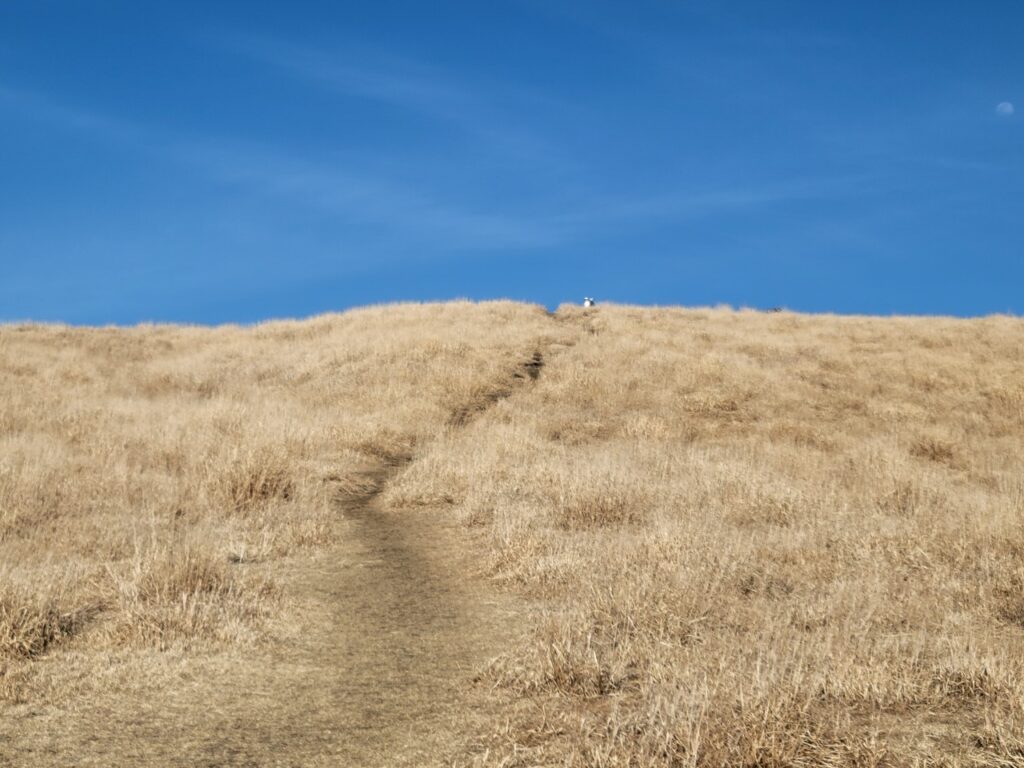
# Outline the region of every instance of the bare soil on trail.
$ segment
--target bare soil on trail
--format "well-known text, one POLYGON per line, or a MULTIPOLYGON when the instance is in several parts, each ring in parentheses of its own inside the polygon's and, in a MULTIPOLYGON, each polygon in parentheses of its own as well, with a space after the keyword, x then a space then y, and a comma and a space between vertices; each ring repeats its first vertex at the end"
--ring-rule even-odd
MULTIPOLYGON (((474 680, 479 671, 513 642, 522 629, 524 604, 481 579, 472 532, 437 511, 388 510, 379 498, 388 481, 408 465, 403 458, 365 475, 364 491, 340 497, 337 544, 314 557, 296 558, 284 569, 277 565, 273 574, 294 607, 287 638, 247 652, 201 657, 169 654, 166 680, 134 680, 127 661, 106 686, 98 680, 60 704, 17 708, 0 725, 0 765, 159 766, 405 766, 462 765, 486 748, 473 740, 500 720, 504 694, 474 680)), ((489 407, 538 377, 544 359, 539 351, 486 403, 458 410, 453 426, 467 424, 489 407)))
POLYGON ((476 577, 465 530, 438 514, 389 511, 376 499, 387 475, 381 474, 375 492, 345 500, 340 545, 288 573, 286 591, 300 602, 301 624, 292 639, 256 656, 181 663, 181 678, 162 690, 120 691, 91 697, 70 711, 47 707, 30 710, 0 725, 0 764, 9 765, 314 766, 398 766, 451 765, 479 749, 472 742, 474 732, 502 706, 497 693, 474 683, 475 673, 515 635, 517 606, 476 577))

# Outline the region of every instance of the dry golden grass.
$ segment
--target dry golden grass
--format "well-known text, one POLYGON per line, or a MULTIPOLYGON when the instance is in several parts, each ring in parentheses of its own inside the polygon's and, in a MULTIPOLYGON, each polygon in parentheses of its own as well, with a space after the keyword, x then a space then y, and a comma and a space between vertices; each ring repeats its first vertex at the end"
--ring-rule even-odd
POLYGON ((528 638, 480 673, 520 701, 489 735, 485 764, 609 766, 1024 766, 1024 323, 1017 319, 866 318, 617 307, 563 308, 553 317, 521 304, 389 306, 256 328, 91 330, 28 326, 0 329, 0 697, 23 701, 48 694, 34 682, 33 669, 74 650, 240 647, 261 641, 287 609, 287 595, 274 581, 275 562, 332 541, 332 496, 363 481, 366 468, 414 457, 386 487, 381 502, 396 510, 455 516, 480 534, 479 570, 525 598, 528 638), (522 362, 542 351, 542 375, 525 383, 522 362))
POLYGON ((530 644, 507 653, 490 674, 531 702, 494 741, 511 764, 551 763, 593 766, 1024 765, 1024 325, 1018 319, 884 319, 604 307, 592 312, 563 307, 557 318, 577 330, 577 344, 551 358, 538 384, 502 402, 469 428, 439 441, 388 489, 385 499, 395 506, 437 499, 439 488, 448 489, 451 512, 490 533, 489 571, 546 605, 530 644))
POLYGON ((462 303, 428 306, 404 305, 366 309, 299 322, 273 322, 250 328, 141 327, 130 329, 87 329, 26 325, 0 329, 0 701, 31 701, 44 693, 32 688, 33 661, 58 646, 95 654, 98 668, 110 650, 255 644, 267 635, 268 623, 287 609, 274 579, 274 562, 297 552, 327 545, 337 530, 335 496, 364 482, 368 470, 406 456, 445 427, 453 411, 504 390, 513 371, 533 353, 550 323, 540 308, 500 302, 477 305, 462 303))

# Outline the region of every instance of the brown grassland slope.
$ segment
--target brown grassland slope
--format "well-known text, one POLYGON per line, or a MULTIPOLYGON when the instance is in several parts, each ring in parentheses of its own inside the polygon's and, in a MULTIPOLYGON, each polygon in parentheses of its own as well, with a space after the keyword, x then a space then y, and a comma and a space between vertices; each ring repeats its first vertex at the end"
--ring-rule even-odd
MULTIPOLYGON (((374 542, 337 542, 351 530, 341 523, 343 501, 372 491, 376 476, 449 427, 454 413, 467 414, 501 396, 546 336, 557 333, 541 308, 507 303, 377 307, 299 322, 273 322, 250 328, 141 327, 132 329, 86 329, 25 325, 0 328, 0 712, 0 764, 260 764, 272 758, 249 754, 251 742, 278 736, 280 722, 299 732, 307 715, 320 716, 351 693, 340 687, 320 694, 315 679, 354 677, 325 652, 320 670, 309 656, 291 651, 321 637, 341 656, 382 650, 359 645, 376 628, 344 613, 359 580, 298 593, 294 583, 310 585, 305 572, 360 575, 374 542), (310 565, 306 560, 316 554, 349 562, 310 565), (179 731, 210 730, 186 744, 179 731), (265 709, 247 723, 244 707, 265 709), (218 743, 217 729, 230 732, 227 745, 218 743), (252 670, 267 667, 266 680, 252 670)), ((341 732, 332 746, 344 751, 350 738, 341 732)))
POLYGON ((480 764, 609 766, 1024 765, 1024 322, 1018 319, 867 318, 707 310, 565 307, 553 316, 526 304, 454 304, 376 308, 250 328, 142 327, 128 330, 17 326, 0 329, 0 712, 53 705, 87 695, 89 678, 153 674, 170 654, 251 654, 262 645, 287 644, 291 594, 278 574, 287 562, 336 544, 337 496, 358 486, 370 469, 406 460, 382 489, 378 504, 411 520, 459 521, 472 534, 475 562, 464 578, 487 579, 520 602, 522 632, 476 674, 478 686, 513 702, 502 716, 478 724, 477 749, 460 757, 480 764), (521 383, 523 362, 539 351, 544 367, 535 382, 521 383))

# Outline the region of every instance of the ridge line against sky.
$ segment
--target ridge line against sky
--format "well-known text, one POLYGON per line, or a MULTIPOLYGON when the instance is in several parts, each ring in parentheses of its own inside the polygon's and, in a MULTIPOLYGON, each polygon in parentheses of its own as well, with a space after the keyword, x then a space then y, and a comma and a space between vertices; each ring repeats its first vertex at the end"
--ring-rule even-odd
POLYGON ((512 296, 551 305, 584 293, 630 302, 775 305, 816 310, 975 314, 1015 309, 1008 283, 1021 277, 1020 234, 1015 225, 1024 161, 1010 84, 1021 54, 992 42, 1010 20, 946 9, 918 23, 909 52, 890 45, 913 15, 877 4, 831 12, 800 3, 772 18, 748 3, 675 9, 641 2, 633 14, 605 5, 499 3, 489 10, 456 2, 431 15, 403 2, 358 11, 315 4, 291 17, 267 3, 245 17, 188 3, 169 11, 161 26, 120 1, 85 21, 75 3, 56 3, 66 13, 55 22, 20 2, 0 32, 0 158, 7 168, 0 191, 12 204, 0 209, 0 317, 129 322, 146 319, 247 320, 399 299, 512 296), (970 67, 926 66, 916 56, 939 46, 954 50, 970 67), (31 50, 64 41, 52 62, 31 50), (872 26, 884 15, 892 31, 872 26))

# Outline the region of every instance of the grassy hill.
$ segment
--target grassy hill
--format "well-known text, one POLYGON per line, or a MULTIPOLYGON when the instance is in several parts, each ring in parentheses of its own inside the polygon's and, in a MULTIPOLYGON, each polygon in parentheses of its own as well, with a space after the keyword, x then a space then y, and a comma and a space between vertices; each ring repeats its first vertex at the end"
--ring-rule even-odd
MULTIPOLYGON (((516 619, 497 649, 458 680, 495 704, 431 757, 439 764, 636 766, 903 765, 1015 765, 1024 760, 1024 325, 1019 319, 878 318, 605 306, 592 309, 461 303, 380 307, 255 327, 90 329, 27 325, 0 327, 0 712, 0 757, 25 764, 104 752, 88 742, 88 728, 52 735, 91 707, 95 719, 138 697, 167 697, 167 724, 188 707, 191 664, 215 658, 238 669, 287 650, 310 617, 295 569, 347 550, 346 503, 367 498, 418 533, 457 522, 446 578, 487 585, 516 619)), ((253 718, 275 718, 274 704, 253 705, 253 718)))

